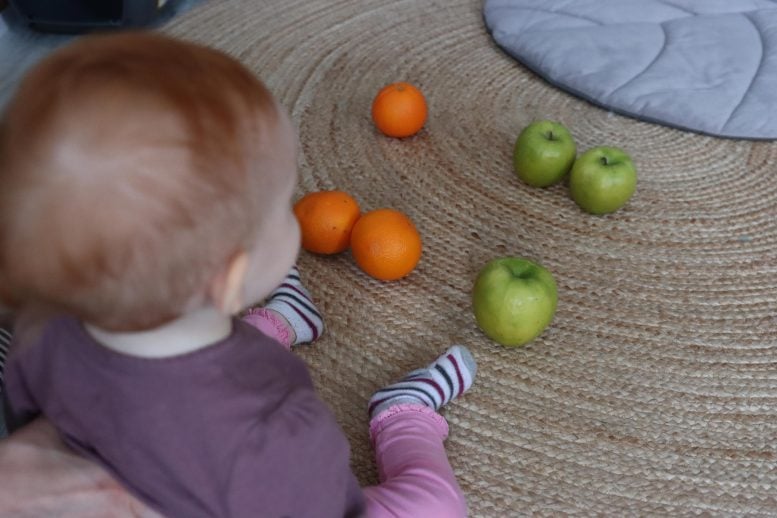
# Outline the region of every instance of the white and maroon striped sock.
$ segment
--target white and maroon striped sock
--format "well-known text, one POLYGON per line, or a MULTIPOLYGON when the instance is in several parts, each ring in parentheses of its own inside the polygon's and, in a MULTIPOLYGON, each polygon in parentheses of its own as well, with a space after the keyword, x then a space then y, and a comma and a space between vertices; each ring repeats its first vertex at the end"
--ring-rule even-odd
POLYGON ((398 404, 419 403, 437 410, 469 389, 475 377, 477 366, 474 358, 466 347, 459 345, 455 345, 450 348, 427 367, 413 371, 399 381, 375 392, 369 402, 368 411, 371 419, 390 407, 398 404))
POLYGON ((323 320, 310 295, 301 282, 299 272, 295 264, 281 285, 270 294, 264 307, 277 312, 288 321, 296 336, 293 345, 315 341, 322 334, 324 327, 323 320))
MULTIPOLYGON (((9 349, 12 336, 10 330, 0 327, 0 392, 2 392, 4 376, 4 368, 9 349)), ((0 409, 0 413, 3 411, 0 409)))
MULTIPOLYGON (((3 374, 12 336, 10 330, 0 327, 0 395, 4 389, 3 374)), ((8 435, 8 432, 6 427, 4 414, 2 406, 2 402, 0 399, 0 439, 8 435)))

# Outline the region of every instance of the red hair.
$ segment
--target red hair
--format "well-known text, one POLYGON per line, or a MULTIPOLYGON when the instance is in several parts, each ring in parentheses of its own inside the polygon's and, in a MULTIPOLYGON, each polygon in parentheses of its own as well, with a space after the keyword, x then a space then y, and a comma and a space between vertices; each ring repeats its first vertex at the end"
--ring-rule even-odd
POLYGON ((223 52, 149 33, 126 33, 117 35, 85 37, 46 58, 25 77, 0 123, 0 284, 5 302, 16 309, 35 304, 52 306, 109 330, 136 330, 162 324, 204 300, 207 283, 238 249, 250 247, 264 202, 271 201, 273 180, 262 174, 264 161, 271 160, 267 134, 277 131, 279 111, 269 92, 251 72, 223 52))

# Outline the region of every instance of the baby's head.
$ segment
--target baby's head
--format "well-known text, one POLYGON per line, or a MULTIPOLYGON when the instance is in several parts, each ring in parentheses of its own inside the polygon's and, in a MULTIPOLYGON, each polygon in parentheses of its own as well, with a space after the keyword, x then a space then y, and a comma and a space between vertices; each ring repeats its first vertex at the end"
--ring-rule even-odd
POLYGON ((289 120, 263 85, 242 65, 218 51, 148 33, 87 37, 51 55, 29 73, 8 106, 0 126, 0 300, 15 309, 38 305, 65 311, 104 329, 129 331, 153 327, 210 303, 225 311, 236 310, 239 303, 258 301, 280 282, 297 257, 300 233, 290 206, 296 179, 296 139, 289 120))

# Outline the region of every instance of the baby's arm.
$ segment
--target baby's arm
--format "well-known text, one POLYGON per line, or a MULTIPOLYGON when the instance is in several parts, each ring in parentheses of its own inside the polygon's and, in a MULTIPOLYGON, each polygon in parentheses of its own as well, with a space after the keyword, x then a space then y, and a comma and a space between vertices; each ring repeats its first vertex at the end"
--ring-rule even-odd
POLYGON ((279 287, 271 293, 263 307, 254 307, 247 310, 243 320, 278 341, 286 347, 315 341, 322 334, 324 327, 323 320, 309 293, 302 284, 298 269, 294 266, 279 287))

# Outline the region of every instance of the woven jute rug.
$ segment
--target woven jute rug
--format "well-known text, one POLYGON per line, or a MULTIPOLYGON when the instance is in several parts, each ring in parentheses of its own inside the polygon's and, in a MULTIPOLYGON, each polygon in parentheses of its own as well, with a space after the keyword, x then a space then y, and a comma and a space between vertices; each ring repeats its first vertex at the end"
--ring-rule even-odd
POLYGON ((259 74, 293 116, 301 141, 299 196, 312 190, 339 189, 350 192, 366 210, 389 206, 405 212, 416 222, 425 243, 422 261, 410 276, 398 282, 380 283, 361 273, 347 253, 333 257, 301 255, 301 273, 326 317, 326 335, 313 346, 296 351, 307 361, 318 389, 351 440, 354 471, 365 485, 377 481, 367 430, 366 402, 374 390, 430 360, 452 343, 467 344, 480 364, 473 390, 444 410, 452 429, 446 447, 474 517, 499 517, 533 515, 716 515, 777 514, 777 143, 721 140, 616 116, 549 86, 497 49, 484 28, 480 2, 472 0, 292 0, 285 2, 237 0, 206 2, 172 22, 167 32, 225 50, 259 74), (627 207, 605 218, 586 215, 572 202, 564 185, 537 190, 520 183, 511 170, 512 144, 522 128, 538 117, 559 120, 569 127, 581 151, 597 145, 616 145, 631 153, 640 174, 637 192, 627 207), (490 341, 477 328, 471 309, 471 289, 478 270, 491 259, 511 254, 539 261, 554 274, 559 286, 559 306, 553 325, 538 339, 524 348, 506 349, 490 341), (381 86, 401 79, 414 83, 424 90, 430 106, 430 119, 419 136, 401 141, 378 135, 369 118, 371 100, 381 86))

